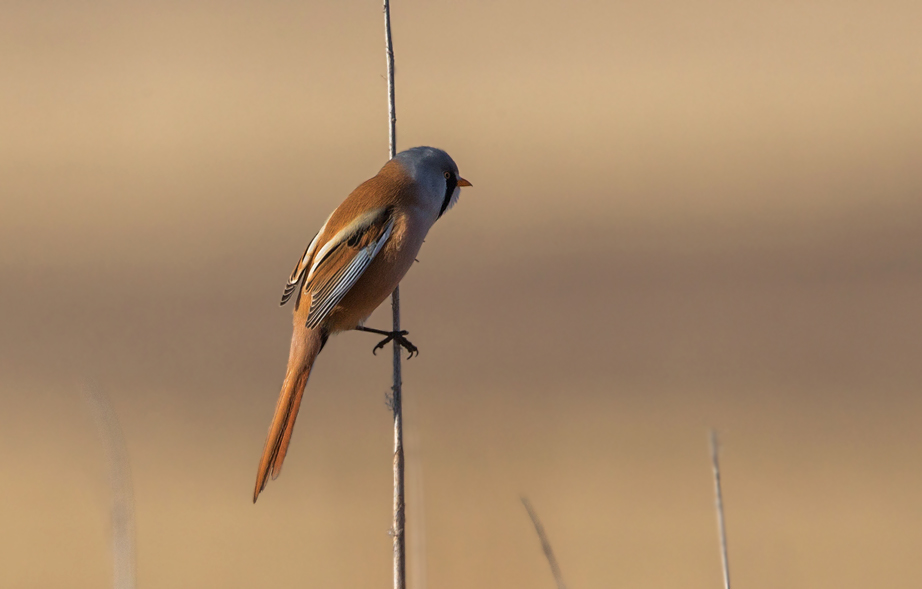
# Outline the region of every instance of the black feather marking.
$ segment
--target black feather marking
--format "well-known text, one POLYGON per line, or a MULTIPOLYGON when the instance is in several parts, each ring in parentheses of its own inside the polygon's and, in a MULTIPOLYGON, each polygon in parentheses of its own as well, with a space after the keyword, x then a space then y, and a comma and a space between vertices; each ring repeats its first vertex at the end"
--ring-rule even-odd
POLYGON ((445 194, 438 217, 439 219, 447 209, 451 201, 451 199, 458 182, 457 177, 454 173, 450 173, 449 177, 446 180, 447 185, 445 194))

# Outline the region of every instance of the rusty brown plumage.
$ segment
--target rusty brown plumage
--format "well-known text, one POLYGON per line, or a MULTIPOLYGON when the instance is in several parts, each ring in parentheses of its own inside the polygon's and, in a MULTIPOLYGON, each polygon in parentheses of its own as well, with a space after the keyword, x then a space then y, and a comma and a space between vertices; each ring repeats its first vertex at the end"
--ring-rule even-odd
POLYGON ((429 229, 443 211, 450 198, 457 198, 456 186, 447 184, 448 172, 457 175, 455 163, 443 152, 429 148, 418 148, 426 150, 403 162, 398 158, 388 162, 377 175, 358 186, 332 214, 304 252, 286 284, 282 304, 296 293, 291 346, 286 373, 259 465, 253 498, 254 503, 270 479, 279 475, 288 449, 304 390, 317 357, 331 334, 356 328, 389 296, 412 265, 429 229), (438 162, 449 162, 435 169, 425 158, 434 159, 438 162), (433 178, 444 183, 433 192, 433 178))

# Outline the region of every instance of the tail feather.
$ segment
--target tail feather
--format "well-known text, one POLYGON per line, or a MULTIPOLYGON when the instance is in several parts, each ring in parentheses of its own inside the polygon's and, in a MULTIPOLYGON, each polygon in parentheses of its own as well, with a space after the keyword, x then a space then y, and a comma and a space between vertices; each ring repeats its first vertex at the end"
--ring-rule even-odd
POLYGON ((304 390, 314 362, 326 339, 319 329, 314 330, 294 330, 288 367, 258 469, 253 498, 254 503, 268 482, 270 475, 273 480, 279 476, 291 438, 304 390))

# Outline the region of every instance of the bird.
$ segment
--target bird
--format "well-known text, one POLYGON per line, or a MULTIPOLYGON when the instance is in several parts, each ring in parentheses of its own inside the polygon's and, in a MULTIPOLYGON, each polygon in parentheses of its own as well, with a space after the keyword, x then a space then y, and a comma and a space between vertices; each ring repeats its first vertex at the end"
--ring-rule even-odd
POLYGON ((391 340, 408 350, 410 357, 419 350, 406 338, 408 331, 387 331, 364 327, 365 320, 392 293, 414 262, 426 235, 435 222, 458 201, 461 188, 473 185, 461 176, 453 159, 442 149, 420 146, 400 152, 385 164, 376 175, 358 186, 332 213, 308 245, 285 284, 280 307, 294 297, 293 327, 287 368, 258 468, 253 498, 254 504, 270 478, 278 478, 289 446, 300 403, 314 363, 331 335, 350 330, 366 331, 388 336, 373 348, 374 353, 391 340))

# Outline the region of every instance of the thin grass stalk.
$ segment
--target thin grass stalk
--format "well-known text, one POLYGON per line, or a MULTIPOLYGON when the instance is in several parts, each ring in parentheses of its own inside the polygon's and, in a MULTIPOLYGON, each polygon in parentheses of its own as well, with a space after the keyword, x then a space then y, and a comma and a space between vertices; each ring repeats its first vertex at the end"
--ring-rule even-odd
MULTIPOLYGON (((392 534, 393 544, 393 577, 394 589, 406 589, 405 532, 404 460, 402 421, 402 382, 401 347, 395 338, 393 345, 393 371, 392 404, 394 427, 394 445, 393 468, 394 485, 392 534)), ((386 51, 389 125, 389 158, 393 159, 396 154, 396 125, 393 42, 392 38, 389 0, 383 0, 386 51)), ((399 286, 392 293, 393 332, 400 332, 400 307, 399 286)))
POLYGON ((83 396, 91 415, 105 451, 110 489, 110 521, 112 561, 113 569, 112 585, 114 589, 135 589, 137 585, 136 580, 136 544, 133 490, 130 465, 127 449, 118 418, 107 396, 95 383, 86 383, 81 387, 83 396))
POLYGON ((542 549, 549 564, 558 589, 566 589, 561 571, 546 533, 542 524, 531 504, 529 500, 523 496, 521 500, 534 526, 542 546, 542 549))
POLYGON ((730 582, 727 543, 722 495, 718 454, 719 443, 716 430, 712 429, 710 433, 710 437, 711 455, 715 488, 715 502, 720 543, 724 584, 724 589, 730 589, 730 582))

